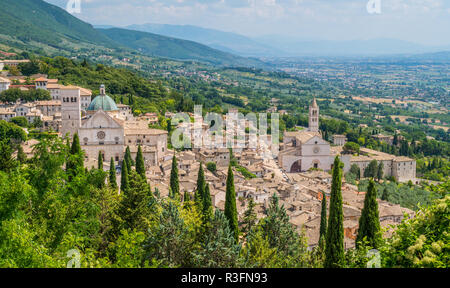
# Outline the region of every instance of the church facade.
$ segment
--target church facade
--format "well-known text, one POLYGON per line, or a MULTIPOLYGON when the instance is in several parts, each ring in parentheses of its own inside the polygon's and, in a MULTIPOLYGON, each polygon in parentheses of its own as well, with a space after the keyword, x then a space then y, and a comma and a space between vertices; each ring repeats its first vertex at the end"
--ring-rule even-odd
POLYGON ((107 95, 103 84, 100 88, 100 95, 94 98, 85 112, 82 109, 82 101, 79 87, 70 86, 60 91, 62 121, 61 132, 63 137, 72 137, 76 132, 80 140, 80 144, 85 153, 86 159, 98 159, 99 153, 102 154, 104 161, 109 163, 111 158, 117 163, 122 161, 127 146, 130 147, 130 151, 136 155, 139 144, 142 149, 146 166, 154 166, 163 161, 165 155, 167 144, 167 131, 154 129, 149 129, 147 123, 142 121, 136 121, 131 113, 122 113, 112 98, 107 95))
POLYGON ((278 156, 279 163, 283 170, 289 173, 305 172, 313 168, 327 171, 331 170, 335 155, 332 155, 330 143, 324 140, 319 130, 319 108, 315 98, 309 108, 309 126, 306 130, 291 132, 285 132, 283 139, 283 149, 278 156))

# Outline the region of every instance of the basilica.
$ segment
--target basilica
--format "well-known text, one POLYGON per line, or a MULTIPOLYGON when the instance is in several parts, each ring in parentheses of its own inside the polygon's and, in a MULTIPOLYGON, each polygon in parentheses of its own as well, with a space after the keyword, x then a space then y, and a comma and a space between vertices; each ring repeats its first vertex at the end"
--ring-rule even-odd
POLYGON ((139 121, 135 119, 128 106, 124 105, 117 105, 112 98, 106 95, 105 86, 101 84, 100 91, 100 95, 96 96, 89 105, 85 111, 82 108, 81 88, 73 86, 67 86, 60 90, 61 108, 61 114, 62 118, 61 127, 61 133, 63 137, 72 137, 76 133, 78 134, 81 146, 84 151, 87 159, 97 159, 99 154, 102 154, 104 161, 109 162, 111 158, 118 164, 123 158, 126 147, 129 147, 133 157, 135 157, 140 145, 144 155, 145 162, 147 167, 155 166, 162 162, 165 158, 167 146, 167 131, 148 128, 148 123, 144 121, 139 121))
POLYGON ((312 168, 319 169, 326 171, 331 170, 335 155, 331 152, 331 144, 323 139, 319 130, 319 108, 315 98, 309 108, 309 128, 300 131, 290 132, 285 132, 283 139, 283 149, 279 155, 279 162, 284 171, 290 173, 294 173, 307 171, 312 168))

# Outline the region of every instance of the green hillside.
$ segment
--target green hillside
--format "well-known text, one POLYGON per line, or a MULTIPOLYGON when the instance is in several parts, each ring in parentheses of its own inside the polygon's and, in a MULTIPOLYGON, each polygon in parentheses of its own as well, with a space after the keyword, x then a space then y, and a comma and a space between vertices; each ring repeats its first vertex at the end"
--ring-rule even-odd
POLYGON ((195 42, 172 38, 154 34, 122 29, 95 29, 89 24, 80 20, 68 13, 63 9, 40 0, 1 0, 0 19, 0 47, 13 48, 27 51, 42 55, 56 56, 60 55, 68 57, 89 58, 96 60, 103 55, 109 55, 116 59, 137 55, 168 58, 178 60, 190 60, 219 65, 234 66, 262 66, 260 61, 232 55, 195 42))
POLYGON ((100 33, 91 26, 68 13, 64 10, 56 6, 47 3, 41 0, 1 0, 2 9, 0 9, 0 34, 7 35, 12 37, 25 43, 36 42, 58 49, 66 50, 69 48, 65 44, 66 40, 75 44, 86 43, 110 47, 115 45, 112 41, 100 33))
POLYGON ((211 48, 205 45, 196 42, 163 36, 150 33, 124 29, 113 28, 111 29, 97 29, 108 37, 121 45, 137 50, 149 56, 154 56, 163 57, 181 60, 194 60, 219 65, 261 66, 262 62, 252 59, 237 56, 211 48))

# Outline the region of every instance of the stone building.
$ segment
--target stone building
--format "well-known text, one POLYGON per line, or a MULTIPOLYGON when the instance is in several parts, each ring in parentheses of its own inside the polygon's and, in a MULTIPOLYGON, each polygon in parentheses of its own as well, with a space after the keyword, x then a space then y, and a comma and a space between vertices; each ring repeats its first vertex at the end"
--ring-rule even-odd
POLYGON ((383 162, 383 167, 384 177, 395 177, 396 180, 400 182, 406 182, 411 181, 414 183, 417 181, 416 176, 416 161, 410 158, 401 156, 401 157, 365 148, 360 148, 360 156, 351 156, 350 165, 356 164, 361 170, 361 175, 364 175, 364 172, 373 160, 377 161, 378 165, 383 162))
POLYGON ((321 134, 319 131, 319 108, 315 99, 314 99, 309 110, 309 126, 307 130, 284 133, 283 144, 284 150, 279 153, 279 163, 283 170, 291 173, 295 173, 307 171, 312 168, 325 170, 326 171, 330 170, 333 163, 334 157, 331 152, 330 144, 322 138, 321 134))
POLYGON ((142 146, 142 150, 144 155, 144 160, 147 166, 153 166, 157 165, 163 161, 167 147, 167 131, 154 129, 149 129, 147 123, 143 121, 135 121, 131 114, 122 114, 113 99, 106 94, 104 84, 100 88, 100 95, 94 98, 87 109, 84 117, 82 117, 82 88, 73 86, 60 89, 60 93, 62 101, 61 105, 62 121, 61 134, 65 136, 73 137, 74 133, 78 133, 81 146, 85 153, 87 159, 97 159, 100 152, 106 162, 112 158, 117 162, 122 161, 126 147, 129 146, 132 155, 136 156, 139 145, 142 146))
POLYGON ((337 146, 343 146, 345 145, 347 141, 347 137, 344 135, 333 135, 333 144, 337 146))

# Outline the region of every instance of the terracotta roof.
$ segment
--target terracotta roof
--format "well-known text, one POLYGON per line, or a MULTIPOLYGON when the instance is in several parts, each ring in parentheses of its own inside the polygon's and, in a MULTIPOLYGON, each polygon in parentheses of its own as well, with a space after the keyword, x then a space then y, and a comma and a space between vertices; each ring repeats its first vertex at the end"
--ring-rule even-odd
POLYGON ((52 101, 38 101, 36 102, 36 106, 61 106, 61 101, 54 100, 52 101))
POLYGON ((157 135, 168 134, 168 132, 164 130, 154 129, 125 129, 125 135, 157 135))

